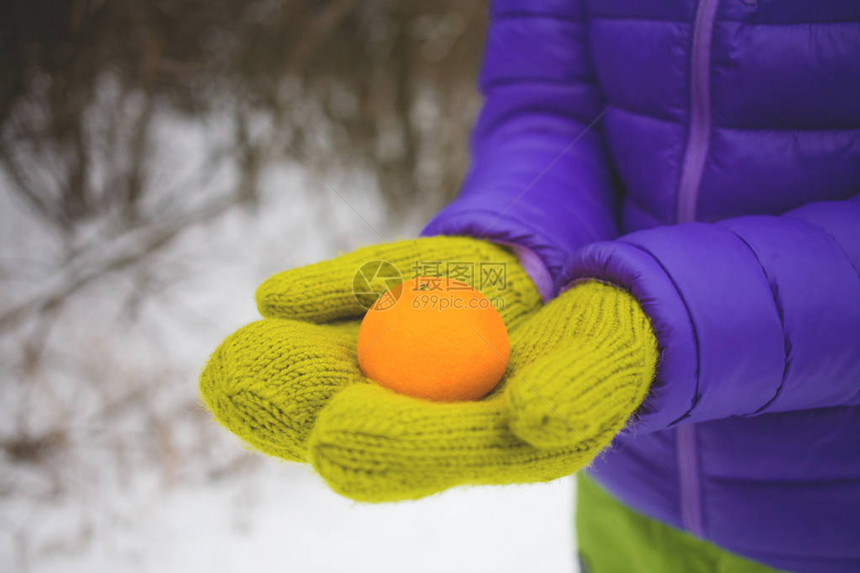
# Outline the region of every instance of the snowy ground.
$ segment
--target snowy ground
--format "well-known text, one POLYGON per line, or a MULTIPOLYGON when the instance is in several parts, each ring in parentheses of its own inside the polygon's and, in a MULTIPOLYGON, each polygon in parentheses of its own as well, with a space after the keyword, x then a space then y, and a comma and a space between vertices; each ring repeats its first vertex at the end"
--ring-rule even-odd
MULTIPOLYGON (((455 490, 418 502, 381 505, 357 505, 330 492, 309 469, 267 460, 233 479, 140 494, 136 503, 107 499, 100 500, 104 512, 92 530, 90 543, 72 552, 56 546, 32 562, 30 571, 66 573, 72 571, 184 572, 277 571, 327 572, 357 571, 472 572, 571 571, 570 533, 571 483, 565 479, 547 485, 455 490)), ((50 530, 64 528, 49 516, 68 515, 75 510, 70 506, 68 512, 59 507, 40 518, 30 515, 34 534, 49 539, 50 530)), ((4 549, 0 569, 14 572, 14 557, 4 549)))
MULTIPOLYGON (((545 485, 458 489, 417 502, 374 506, 356 504, 331 493, 310 469, 246 452, 240 443, 212 421, 197 399, 197 372, 221 338, 256 316, 252 295, 257 284, 270 274, 368 243, 415 235, 428 213, 419 206, 395 222, 386 221, 377 195, 355 175, 329 181, 338 193, 322 190, 312 173, 274 163, 264 171, 262 204, 254 211, 236 209, 188 231, 145 265, 110 273, 74 295, 50 321, 29 320, 0 336, 0 441, 0 572, 91 572, 370 571, 573 572, 572 484, 568 478, 545 485)), ((3 264, 1 308, 8 308, 66 280, 57 264, 62 245, 34 219, 0 179, 0 260, 3 264)), ((194 187, 203 161, 194 150, 219 139, 218 121, 191 126, 167 117, 160 133, 161 178, 194 187)), ((121 247, 121 241, 105 241, 104 250, 121 247)), ((232 178, 229 168, 212 185, 232 178)))

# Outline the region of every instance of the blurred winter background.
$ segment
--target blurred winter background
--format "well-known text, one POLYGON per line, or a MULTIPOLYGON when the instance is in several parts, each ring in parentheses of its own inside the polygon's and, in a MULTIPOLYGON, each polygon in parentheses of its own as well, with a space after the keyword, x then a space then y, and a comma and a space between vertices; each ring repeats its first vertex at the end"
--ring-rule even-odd
POLYGON ((310 469, 254 454, 216 424, 197 399, 197 373, 221 338, 256 316, 253 295, 256 285, 272 273, 371 243, 415 235, 427 219, 455 194, 467 160, 467 132, 480 103, 475 88, 487 13, 484 2, 354 0, 8 0, 0 8, 0 508, 0 572, 443 571, 572 571, 572 485, 568 479, 540 486, 460 489, 414 503, 373 506, 352 503, 331 493, 310 469))

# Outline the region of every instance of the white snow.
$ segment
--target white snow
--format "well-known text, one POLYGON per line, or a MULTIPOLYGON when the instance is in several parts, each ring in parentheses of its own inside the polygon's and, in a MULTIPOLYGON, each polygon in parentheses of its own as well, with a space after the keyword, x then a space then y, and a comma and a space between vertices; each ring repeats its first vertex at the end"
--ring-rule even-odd
MULTIPOLYGON (((104 513, 91 531, 91 541, 82 552, 51 551, 32 564, 31 571, 65 573, 75 571, 181 572, 282 571, 324 572, 361 571, 411 571, 415 573, 449 571, 480 572, 571 571, 571 482, 566 479, 542 485, 475 488, 454 490, 416 502, 377 505, 357 504, 333 494, 308 468, 268 460, 239 477, 221 482, 179 487, 149 494, 152 500, 104 513)), ((0 561, 3 570, 15 570, 6 566, 8 557, 0 561)))
MULTIPOLYGON (((241 443, 212 421, 197 399, 197 373, 220 339, 257 316, 252 296, 258 283, 274 272, 329 257, 364 244, 415 235, 428 214, 418 209, 396 221, 386 221, 382 204, 371 183, 352 173, 328 179, 335 192, 320 184, 316 174, 273 160, 262 176, 263 202, 256 210, 233 209, 209 223, 188 229, 168 248, 141 265, 106 275, 73 295, 48 324, 32 318, 0 338, 0 438, 57 436, 47 454, 32 462, 0 454, 0 570, 38 573, 295 571, 308 572, 574 572, 572 483, 569 478, 538 485, 455 489, 417 502, 376 505, 357 504, 332 493, 311 469, 245 451, 241 443), (38 368, 29 370, 25 350, 30 343, 43 350, 38 368)), ((9 181, 0 179, 0 265, 8 273, 0 276, 0 311, 66 280, 59 266, 63 246, 12 194, 9 181)), ((235 178, 228 165, 211 181, 204 176, 199 148, 218 145, 225 130, 217 120, 194 125, 166 116, 156 129, 160 181, 185 187, 173 193, 214 193, 235 178)))

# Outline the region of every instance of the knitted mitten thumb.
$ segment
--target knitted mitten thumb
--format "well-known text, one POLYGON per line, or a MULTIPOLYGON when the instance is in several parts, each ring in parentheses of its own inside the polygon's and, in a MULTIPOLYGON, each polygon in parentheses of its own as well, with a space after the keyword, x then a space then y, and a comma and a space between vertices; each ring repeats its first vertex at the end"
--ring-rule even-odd
POLYGON ((552 308, 546 307, 529 319, 514 335, 510 368, 515 379, 507 394, 507 408, 511 430, 523 440, 542 449, 560 448, 585 441, 603 447, 623 427, 645 398, 654 377, 658 356, 657 340, 648 318, 635 298, 620 288, 595 281, 586 281, 575 285, 558 298, 552 308))

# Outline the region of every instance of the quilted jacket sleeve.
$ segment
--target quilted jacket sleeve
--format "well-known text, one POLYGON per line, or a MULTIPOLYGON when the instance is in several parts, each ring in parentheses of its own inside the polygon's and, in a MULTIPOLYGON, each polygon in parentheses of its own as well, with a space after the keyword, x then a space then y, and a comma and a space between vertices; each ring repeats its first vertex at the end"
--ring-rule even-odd
POLYGON ((844 201, 813 203, 779 216, 746 216, 713 223, 692 223, 637 232, 613 241, 596 243, 580 250, 566 275, 570 279, 599 278, 630 288, 653 320, 662 349, 657 379, 633 427, 643 431, 663 428, 685 421, 699 421, 860 403, 860 195, 844 201))
POLYGON ((570 261, 570 255, 584 244, 617 237, 615 190, 599 124, 603 105, 590 62, 582 5, 577 0, 497 0, 493 3, 479 86, 485 101, 471 138, 471 166, 459 196, 428 224, 423 235, 472 235, 514 245, 530 256, 523 260, 534 279, 534 262, 542 266, 546 284, 537 284, 546 297, 555 293, 556 279, 570 261))

